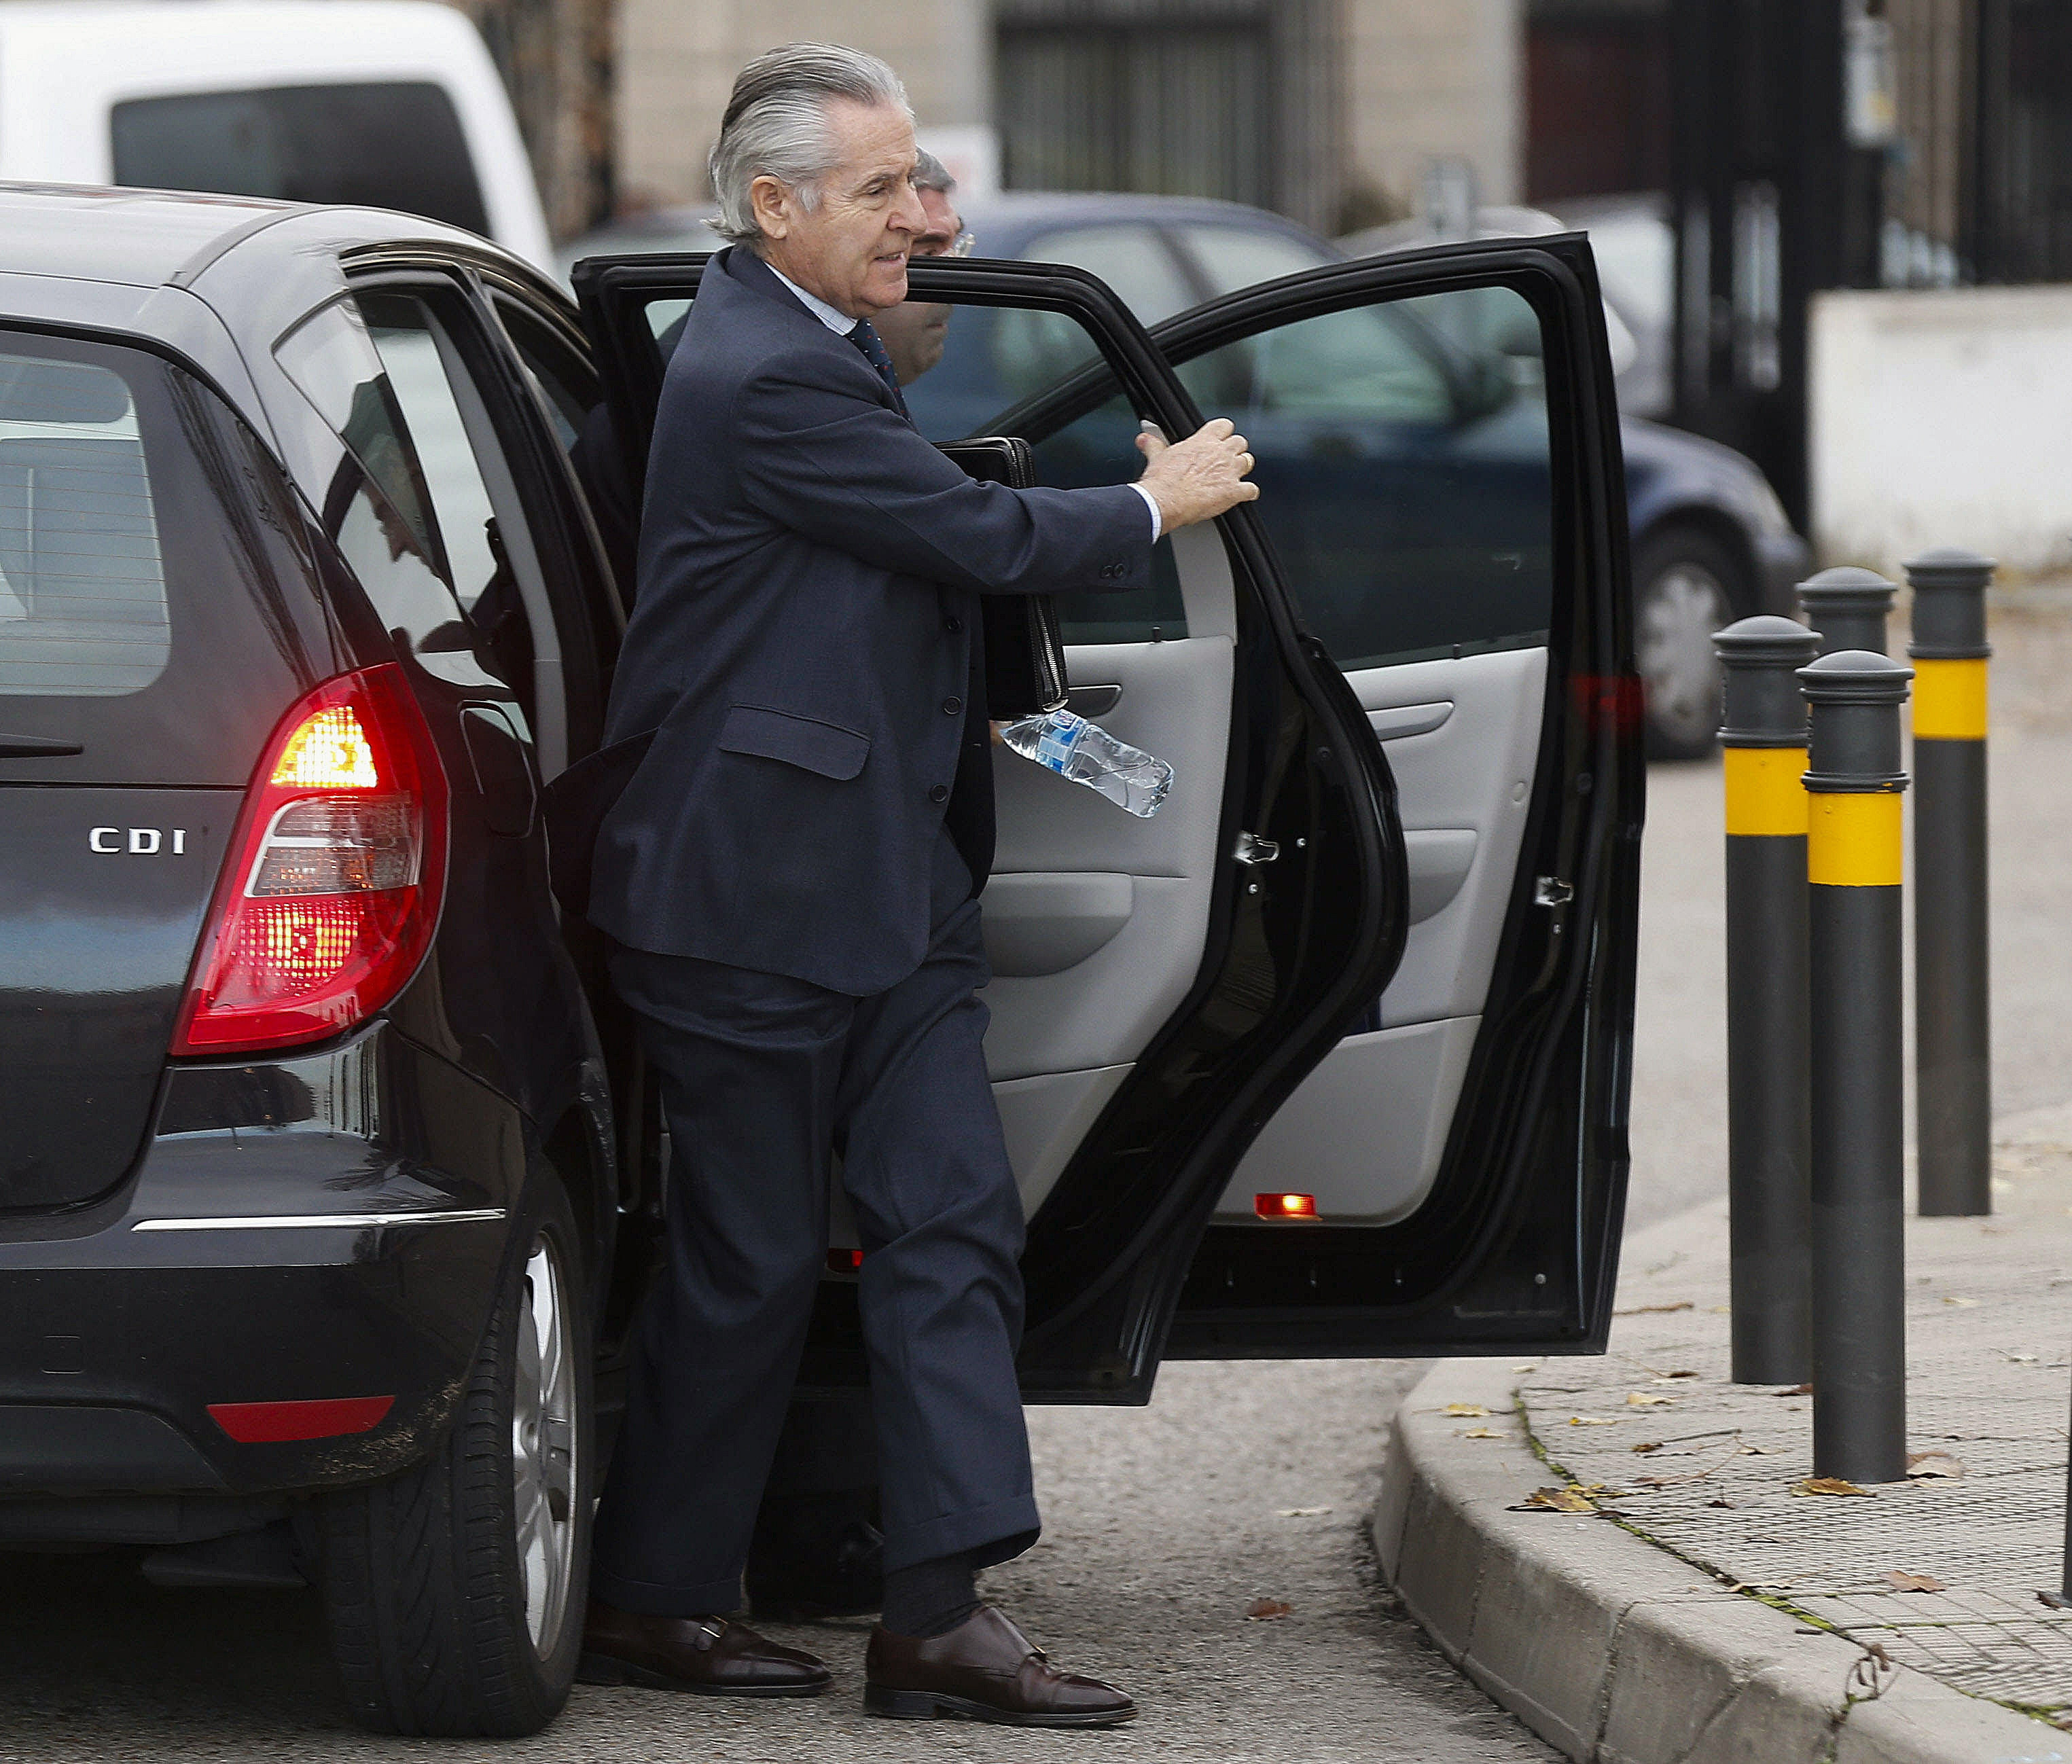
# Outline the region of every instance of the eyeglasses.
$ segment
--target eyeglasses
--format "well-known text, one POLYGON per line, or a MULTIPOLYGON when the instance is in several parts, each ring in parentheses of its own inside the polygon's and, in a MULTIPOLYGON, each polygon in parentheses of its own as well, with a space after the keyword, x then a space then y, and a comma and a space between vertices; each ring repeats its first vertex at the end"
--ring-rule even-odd
POLYGON ((957 236, 939 249, 921 249, 913 251, 909 254, 915 257, 930 259, 945 257, 968 258, 972 253, 976 242, 974 235, 968 231, 960 233, 957 236))

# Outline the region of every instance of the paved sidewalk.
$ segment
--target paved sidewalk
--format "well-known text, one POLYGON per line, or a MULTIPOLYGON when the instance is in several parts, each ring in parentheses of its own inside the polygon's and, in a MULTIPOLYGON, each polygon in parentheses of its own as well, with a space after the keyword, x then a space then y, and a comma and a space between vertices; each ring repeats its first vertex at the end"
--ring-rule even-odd
POLYGON ((2072 1106, 2010 1118, 1998 1133, 1994 1219, 1910 1221, 1908 1242, 1909 1450, 1920 1458, 1909 1482, 1850 1494, 1809 1494, 1811 1400, 1805 1394, 1729 1384, 1725 1206, 1712 1203, 1629 1239, 1609 1355, 1512 1366, 1461 1361, 1442 1365, 1405 1400, 1376 1528, 1378 1552, 1413 1613, 1470 1675, 1573 1758, 1651 1764, 1733 1758, 1775 1761, 2072 1759, 2072 1614, 2038 1597, 2060 1583, 2072 1365, 2072 1106))

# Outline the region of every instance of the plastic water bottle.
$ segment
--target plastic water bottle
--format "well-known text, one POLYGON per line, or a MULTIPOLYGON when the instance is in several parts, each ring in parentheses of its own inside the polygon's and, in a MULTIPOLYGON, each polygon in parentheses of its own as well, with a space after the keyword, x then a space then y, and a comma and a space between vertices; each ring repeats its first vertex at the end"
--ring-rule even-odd
POLYGON ((1099 726, 1064 709, 1011 722, 1002 728, 1002 738, 1013 750, 1066 778, 1099 792, 1132 815, 1147 819, 1157 812, 1170 792, 1174 775, 1171 765, 1117 739, 1099 726))

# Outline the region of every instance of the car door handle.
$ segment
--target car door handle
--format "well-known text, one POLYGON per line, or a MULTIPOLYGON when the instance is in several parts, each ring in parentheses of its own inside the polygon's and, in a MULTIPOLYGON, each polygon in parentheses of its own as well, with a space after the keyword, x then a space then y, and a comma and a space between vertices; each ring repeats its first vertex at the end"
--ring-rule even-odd
POLYGON ((1371 709, 1367 713, 1368 721, 1378 739, 1384 741, 1404 738, 1434 731, 1447 722, 1453 710, 1453 701, 1441 701, 1428 703, 1371 709))
POLYGON ((83 752, 82 744, 56 738, 0 734, 0 758, 22 758, 74 755, 83 752))
POLYGON ((1067 707, 1073 713, 1088 719, 1095 719, 1108 713, 1120 702, 1123 689, 1120 684, 1090 684, 1071 688, 1067 692, 1067 707))

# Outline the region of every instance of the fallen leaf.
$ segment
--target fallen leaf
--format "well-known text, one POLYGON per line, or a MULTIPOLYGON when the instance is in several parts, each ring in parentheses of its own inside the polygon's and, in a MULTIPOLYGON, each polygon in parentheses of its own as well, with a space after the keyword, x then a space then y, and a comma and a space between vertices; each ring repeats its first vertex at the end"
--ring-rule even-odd
POLYGON ((1696 1370, 1678 1369, 1655 1374, 1657 1380, 1692 1380, 1698 1378, 1700 1375, 1696 1370))
POLYGON ((1739 1447, 1739 1455, 1782 1455, 1780 1449, 1745 1444, 1739 1447))
POLYGON ((1812 1395, 1815 1392, 1811 1383, 1803 1383, 1792 1387, 1773 1391, 1770 1394, 1776 1396, 1784 1397, 1812 1395))
POLYGON ((1569 1513, 1589 1513, 1596 1511, 1595 1505, 1581 1489, 1574 1487, 1546 1487, 1536 1490, 1507 1511, 1549 1511, 1569 1513))
POLYGON ((1975 1308, 1982 1302, 1972 1297, 1945 1295, 1942 1301, 1944 1305, 1955 1308, 1975 1308))
POLYGON ((1672 1405, 1674 1399, 1658 1394, 1636 1392, 1629 1393, 1625 1400, 1627 1405, 1634 1408, 1646 1408, 1672 1405))
POLYGON ((2005 1356, 2010 1362, 2018 1364, 2034 1364, 2038 1363, 2038 1356, 2032 1353, 2011 1353, 2005 1356))
POLYGON ((1287 1518, 1305 1518, 1326 1515, 1332 1512, 1330 1507, 1311 1507, 1277 1510, 1278 1516, 1287 1518))
POLYGON ((1540 1369, 1540 1364, 1537 1361, 1515 1365, 1511 1369, 1513 1372, 1520 1374, 1535 1371, 1540 1369))
POLYGON ((1898 1569, 1887 1571, 1884 1579, 1897 1591, 1934 1593, 1947 1590, 1946 1584, 1932 1576, 1919 1574, 1898 1569))
POLYGON ((1709 1507, 1720 1508, 1732 1508, 1734 1503, 1722 1495, 1712 1499, 1706 1503, 1709 1507))
POLYGON ((1630 1448, 1633 1453, 1642 1454, 1653 1453, 1661 1449, 1663 1441, 1638 1441, 1630 1448))
POLYGON ((1500 1439, 1506 1437, 1500 1430, 1483 1427, 1467 1429, 1461 1437, 1470 1439, 1500 1439))
POLYGON ((1292 1614, 1293 1606, 1284 1602, 1270 1597, 1263 1597, 1255 1600, 1247 1607, 1246 1614, 1248 1620, 1271 1620, 1281 1618, 1292 1614))
MULTIPOLYGON (((2039 1589, 2035 1595, 2038 1602, 2049 1608, 2055 1610, 2072 1610, 2072 1602, 2054 1593, 2039 1589)), ((2068 1208, 2068 1211, 2072 1211, 2072 1208, 2068 1208)))
POLYGON ((1618 1425, 1618 1417, 1600 1417, 1585 1415, 1571 1415, 1567 1424, 1572 1426, 1597 1426, 1618 1425))
POLYGON ((1939 1451, 1909 1454, 1907 1460, 1907 1476, 1912 1479, 1959 1479, 1964 1475, 1964 1467, 1961 1462, 1951 1455, 1939 1451))
POLYGON ((1897 1673, 1897 1667, 1881 1643, 1864 1644, 1864 1651, 1852 1665, 1845 1681, 1845 1691, 1852 1696, 1868 1701, 1883 1695, 1897 1673))
POLYGON ((1486 1407, 1479 1404, 1457 1402, 1446 1405, 1443 1412, 1446 1416, 1463 1418, 1481 1418, 1487 1417, 1490 1412, 1486 1407))
POLYGON ((1793 1486, 1790 1491, 1793 1495, 1804 1496, 1868 1496, 1871 1492, 1845 1479, 1837 1478, 1815 1477, 1803 1479, 1793 1486))
POLYGON ((1675 1302, 1645 1306, 1616 1311, 1614 1314, 1619 1317, 1671 1314, 1689 1310, 1694 1308, 1692 1301, 1682 1301, 1675 1302))

